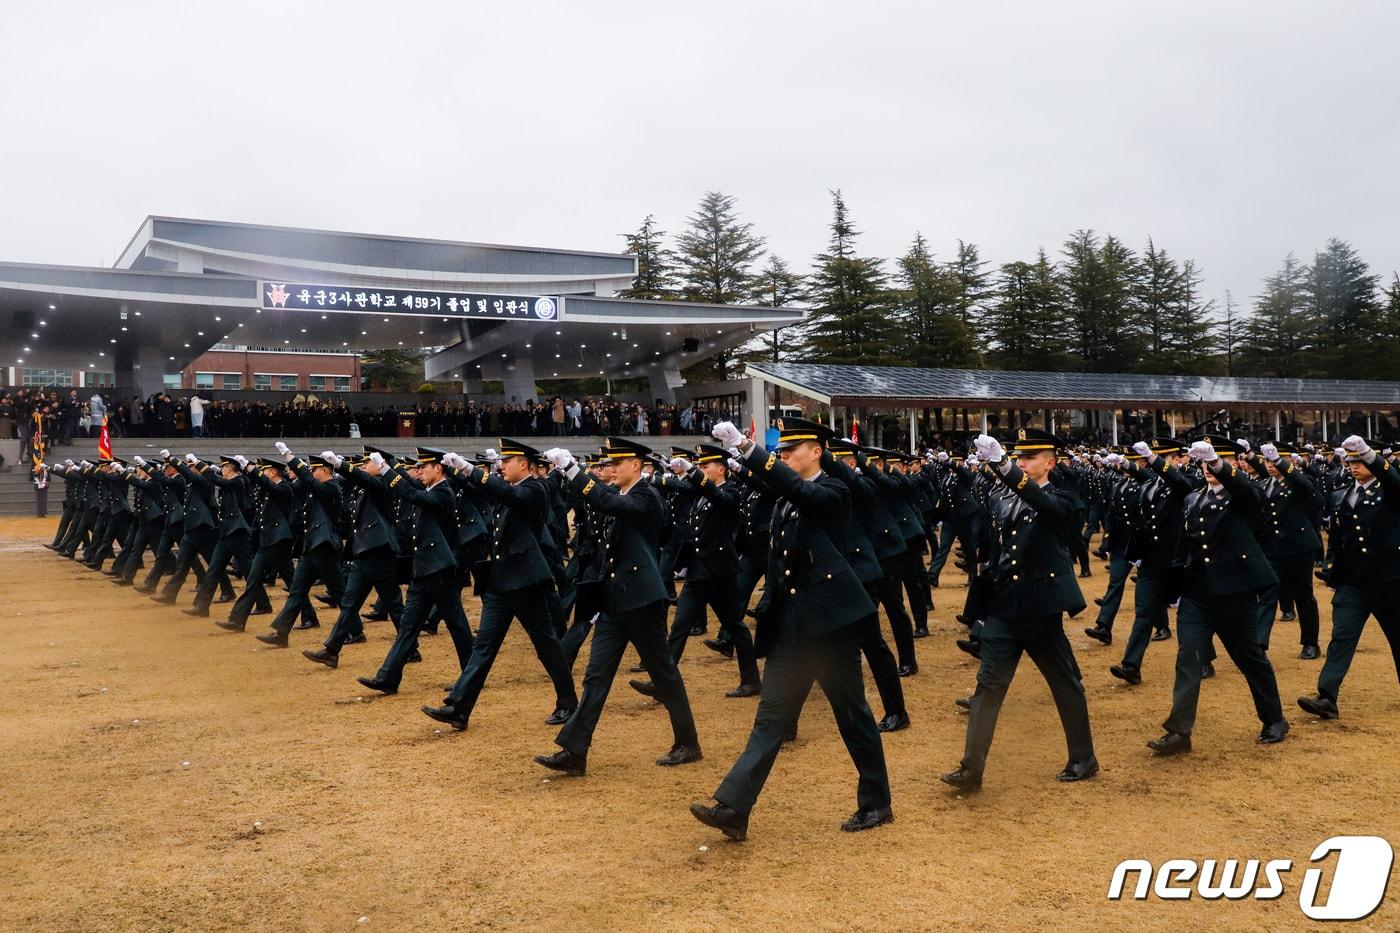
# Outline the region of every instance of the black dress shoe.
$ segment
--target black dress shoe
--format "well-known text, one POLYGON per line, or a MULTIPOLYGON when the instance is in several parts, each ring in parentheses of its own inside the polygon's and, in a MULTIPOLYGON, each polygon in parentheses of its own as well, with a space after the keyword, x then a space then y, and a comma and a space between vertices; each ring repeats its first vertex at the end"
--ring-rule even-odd
POLYGON ((466 715, 461 713, 452 705, 445 705, 438 707, 425 705, 421 707, 421 711, 430 718, 450 726, 457 731, 467 730, 468 725, 468 719, 466 715))
POLYGON ((243 632, 246 627, 242 624, 236 623, 230 620, 217 620, 214 624, 218 627, 227 631, 234 632, 243 632))
POLYGON ((1088 762, 1076 763, 1070 763, 1055 776, 1058 781, 1068 783, 1086 780, 1095 776, 1099 771, 1099 765, 1096 758, 1091 758, 1088 762))
POLYGON ((1286 720, 1281 719, 1263 727, 1257 741, 1262 744, 1275 744, 1283 741, 1289 730, 1289 725, 1286 720))
POLYGON ((703 755, 699 745, 678 745, 656 760, 656 764, 660 766, 674 766, 702 760, 703 755))
POLYGON ((1324 570, 1315 570, 1314 575, 1317 579, 1325 583, 1328 583, 1328 572, 1324 570))
POLYGON ((1142 683, 1140 669, 1130 665, 1120 664, 1111 666, 1109 670, 1113 676, 1126 682, 1131 685, 1136 685, 1142 683))
POLYGON ((1299 658, 1305 660, 1314 660, 1320 658, 1320 651, 1318 645, 1305 645, 1300 652, 1299 658))
POLYGON ((1284 622, 1289 622, 1294 621, 1298 618, 1296 612, 1292 611, 1281 613, 1280 620, 1284 622))
POLYGON ((318 619, 313 619, 309 620, 303 619, 294 627, 299 630, 303 630, 319 628, 320 624, 318 619))
POLYGON ((955 642, 958 648, 968 654, 980 660, 980 641, 969 639, 959 639, 955 642))
POLYGON ((908 677, 916 675, 918 672, 918 665, 916 664, 903 665, 897 666, 897 675, 900 677, 908 677))
POLYGON ((941 775, 940 780, 953 787, 965 792, 975 792, 981 789, 982 781, 982 775, 962 766, 954 771, 941 775))
POLYGON ((389 615, 387 611, 373 611, 363 616, 364 621, 373 622, 380 622, 389 620, 389 615))
POLYGON ((628 681, 630 687, 642 695, 653 698, 657 697, 657 690, 653 682, 634 679, 628 681))
POLYGON ((145 584, 134 586, 134 591, 140 593, 148 595, 154 593, 157 589, 153 586, 149 586, 145 584))
POLYGON ((638 663, 638 664, 630 668, 629 671, 631 673, 646 673, 646 668, 644 664, 638 663))
POLYGON ((704 646, 720 654, 726 658, 732 658, 734 655, 734 648, 732 642, 726 642, 715 639, 707 639, 703 639, 704 646))
POLYGON ((345 645, 360 644, 367 642, 367 637, 363 631, 347 636, 344 642, 345 645))
POLYGON ((691 627, 688 633, 688 636, 693 637, 700 636, 706 634, 707 630, 706 625, 697 625, 691 627))
POLYGON ((1112 634, 1110 630, 1097 626, 1084 629, 1085 634, 1105 645, 1112 645, 1112 634))
POLYGON ((117 577, 111 581, 114 585, 121 586, 132 586, 134 585, 133 581, 124 577, 117 577))
POLYGON ((195 606, 184 610, 183 609, 183 614, 194 617, 208 617, 209 613, 209 609, 195 606))
POLYGON ((313 650, 302 650, 303 656, 312 661, 326 666, 333 669, 338 668, 338 654, 330 651, 324 648, 313 650))
POLYGON ((333 608, 337 607, 339 604, 328 595, 322 595, 318 594, 314 598, 325 606, 333 608))
POLYGON ((761 695, 761 683, 755 682, 753 683, 742 683, 736 688, 726 692, 725 696, 729 698, 743 698, 761 695))
POLYGON ((1201 679, 1208 679, 1213 678, 1216 674, 1214 666, 1212 662, 1205 662, 1202 667, 1201 674, 1201 679))
POLYGON ((956 706, 963 710, 970 711, 971 705, 971 697, 959 697, 954 700, 956 706))
POLYGON ((1169 640, 1171 637, 1171 632, 1170 628, 1162 628, 1154 631, 1150 641, 1160 641, 1169 640))
POLYGON ((1103 598, 1096 597, 1092 600, 1097 606, 1102 607, 1104 602, 1103 598))
POLYGON ((956 621, 965 626, 971 627, 972 623, 966 618, 964 614, 956 614, 955 617, 956 621))
POLYGON ((272 611, 270 607, 262 608, 256 607, 250 612, 250 616, 255 616, 271 614, 272 611))
POLYGON ((420 631, 420 635, 425 636, 437 636, 439 633, 439 626, 435 624, 430 626, 424 626, 420 631))
POLYGON ((234 602, 236 598, 233 594, 229 593, 230 594, 222 594, 212 601, 215 604, 224 604, 234 602))
POLYGON ((398 685, 377 677, 367 677, 361 676, 356 678, 357 682, 370 689, 386 694, 396 694, 398 689, 398 685))
POLYGON ((782 744, 789 744, 795 742, 797 739, 797 732, 795 728, 785 733, 782 739, 782 744))
POLYGON ((533 758, 535 762, 549 769, 561 772, 569 776, 583 776, 586 772, 586 757, 576 755, 565 750, 561 750, 551 755, 538 755, 533 758))
POLYGON ((1147 746, 1162 756, 1169 756, 1189 752, 1192 746, 1190 736, 1184 734, 1168 731, 1162 737, 1146 742, 1147 746))
POLYGON ((415 649, 409 656, 406 663, 420 663, 423 659, 419 649, 415 649))
POLYGON ((274 630, 255 636, 258 641, 271 646, 279 648, 284 648, 288 647, 288 636, 284 633, 278 632, 274 630))
POLYGON ((1335 701, 1319 694, 1314 696, 1306 696, 1298 698, 1297 703, 1299 707, 1310 714, 1325 720, 1335 719, 1339 717, 1339 710, 1335 701))
POLYGON ((544 721, 546 725, 562 725, 574 714, 575 708, 557 707, 544 721))
POLYGON ((101 571, 103 575, 109 576, 115 576, 120 572, 114 567, 106 570, 101 571))
POLYGON ((695 818, 706 825, 720 830, 727 837, 736 841, 744 841, 747 836, 748 816, 721 804, 710 806, 692 802, 689 810, 695 818))
POLYGON ((913 631, 913 638, 921 638, 928 637, 930 633, 926 626, 916 627, 913 631))
POLYGON ((892 809, 888 807, 867 810, 863 809, 859 810, 841 825, 842 832, 857 832, 875 828, 893 821, 892 809))
POLYGON ((159 604, 166 605, 170 605, 174 604, 176 597, 173 595, 167 595, 161 594, 153 597, 153 601, 159 604))
POLYGON ((1092 577, 1092 572, 1087 568, 1082 570, 1078 575, 1080 579, 1092 577))
POLYGON ((910 719, 906 711, 897 713, 889 713, 879 721, 878 728, 880 732, 891 732, 900 731, 906 729, 910 726, 910 719))

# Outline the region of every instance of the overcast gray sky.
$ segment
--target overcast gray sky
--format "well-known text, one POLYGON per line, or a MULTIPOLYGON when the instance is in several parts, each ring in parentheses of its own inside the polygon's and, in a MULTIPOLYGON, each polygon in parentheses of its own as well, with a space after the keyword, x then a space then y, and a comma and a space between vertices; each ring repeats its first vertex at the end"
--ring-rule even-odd
POLYGON ((830 188, 842 188, 871 255, 898 256, 917 228, 946 257, 963 237, 997 262, 1027 257, 1042 243, 1053 251, 1077 227, 1113 232, 1138 247, 1151 235, 1174 255, 1199 261, 1211 295, 1250 296, 1290 249, 1307 259, 1328 235, 1349 239, 1386 278, 1400 265, 1397 2, 1234 2, 768 3, 458 2, 182 3, 7 3, 0 35, 0 260, 109 265, 147 213, 493 242, 614 250, 648 211, 673 232, 706 189, 730 192, 773 250, 801 269, 825 244, 830 188))

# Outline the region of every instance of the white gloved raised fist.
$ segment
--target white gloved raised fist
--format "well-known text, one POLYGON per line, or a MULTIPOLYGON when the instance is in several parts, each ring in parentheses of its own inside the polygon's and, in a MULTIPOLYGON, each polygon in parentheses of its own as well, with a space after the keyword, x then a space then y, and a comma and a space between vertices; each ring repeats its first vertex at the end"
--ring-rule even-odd
POLYGON ((90 462, 85 459, 79 463, 80 468, 87 468, 93 466, 90 462))
POLYGON ((381 470, 385 469, 386 462, 381 454, 377 452, 369 454, 368 460, 373 463, 381 470))
POLYGON ((285 454, 289 452, 288 445, 281 441, 277 441, 274 445, 279 454, 285 454))
POLYGON ((939 451, 936 458, 938 463, 947 463, 950 459, 950 454, 946 451, 939 451))
POLYGON ((344 460, 343 458, 331 451, 327 451, 322 454, 324 459, 332 465, 332 467, 337 469, 343 464, 344 460))
POLYGON ((1210 441, 1199 440, 1193 442, 1188 452, 1190 458, 1205 463, 1209 463, 1218 459, 1218 455, 1210 441))
POLYGON ((192 466, 198 462, 198 458, 195 454, 191 453, 187 453, 185 456, 186 463, 192 466))
POLYGON ((1236 440, 1236 443, 1242 447, 1244 453, 1248 453, 1252 450, 1250 442, 1246 439, 1241 438, 1236 440))
POLYGON ((999 462, 1005 458, 1005 451, 999 441, 987 434, 980 434, 974 440, 974 445, 978 458, 984 462, 999 462))
POLYGON ((549 450, 544 453, 545 459, 556 469, 566 469, 573 461, 572 455, 565 449, 556 447, 549 450))
POLYGON ((1132 448, 1134 452, 1145 457, 1150 457, 1152 454, 1150 445, 1144 441, 1139 441, 1133 444, 1132 448))
POLYGON ((243 455, 239 454, 232 457, 239 465, 242 469, 246 470, 249 465, 248 459, 243 455))
POLYGON ((169 449, 162 449, 159 454, 162 460, 166 460, 170 459, 171 455, 169 449))
POLYGON ((320 452, 320 456, 328 461, 332 461, 335 456, 334 452, 329 450, 320 452))
POLYGON ((493 463, 501 458, 495 448, 487 447, 484 452, 484 458, 493 463))
MULTIPOLYGON (((133 462, 139 466, 144 467, 146 466, 146 461, 139 455, 133 456, 133 462)), ((68 461, 70 463, 72 462, 68 461)))
POLYGON ((742 465, 736 458, 731 457, 727 459, 727 463, 730 469, 737 471, 742 469, 742 465))
POLYGON ((1364 455, 1371 450, 1365 440, 1358 435, 1351 435, 1342 442, 1342 447, 1343 451, 1364 455))
POLYGON ((746 439, 743 432, 730 421, 722 421, 712 426, 711 435, 726 447, 740 447, 746 439))
POLYGON ((1271 462, 1277 462, 1279 459, 1279 453, 1275 445, 1271 443, 1265 443, 1261 445, 1259 452, 1265 459, 1271 462))
POLYGON ((669 468, 674 472, 681 474, 687 472, 691 469, 691 463, 686 458, 680 457, 674 457, 669 462, 669 468))

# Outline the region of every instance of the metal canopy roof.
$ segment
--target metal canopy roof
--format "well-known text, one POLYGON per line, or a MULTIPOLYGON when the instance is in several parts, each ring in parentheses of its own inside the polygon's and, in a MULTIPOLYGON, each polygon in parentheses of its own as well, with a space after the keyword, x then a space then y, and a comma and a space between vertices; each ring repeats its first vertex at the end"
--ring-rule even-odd
POLYGON ((907 406, 1104 408, 1119 407, 1214 407, 1232 409, 1297 408, 1345 408, 1400 409, 1400 382, 1222 377, 1109 373, 1065 373, 789 363, 748 364, 748 374, 828 404, 852 406, 883 402, 907 406))

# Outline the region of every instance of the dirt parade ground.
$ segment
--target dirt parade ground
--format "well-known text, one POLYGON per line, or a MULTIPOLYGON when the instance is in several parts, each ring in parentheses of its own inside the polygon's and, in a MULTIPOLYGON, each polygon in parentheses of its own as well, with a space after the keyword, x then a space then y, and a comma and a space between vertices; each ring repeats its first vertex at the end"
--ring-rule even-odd
MULTIPOLYGON (((1297 897, 1315 845, 1339 834, 1400 838, 1400 688, 1381 632, 1371 623, 1341 696, 1342 720, 1319 724, 1294 706, 1296 696, 1313 691, 1320 662, 1297 660, 1297 625, 1277 623, 1272 654, 1292 732, 1284 744, 1262 747, 1244 679, 1222 654, 1216 679, 1205 682, 1192 755, 1158 761, 1146 747, 1168 711, 1176 641, 1150 646, 1141 687, 1127 687, 1109 675, 1132 619, 1124 608, 1111 649, 1083 636, 1084 616, 1067 624, 1087 685, 1101 775, 1078 785, 1056 783, 1066 750, 1050 694, 1027 659, 1007 700, 981 794, 961 798, 937 779, 960 760, 966 719, 952 701, 972 691, 976 663, 954 647, 964 589, 951 565, 936 596, 932 637, 918 642, 920 673, 905 682, 913 728, 885 736, 896 822, 868 833, 842 834, 837 826, 854 811, 855 773, 819 691, 803 713, 798 741, 783 751, 752 817, 749 841, 734 844, 691 818, 687 804, 707 799, 746 741, 757 700, 724 698, 737 681, 735 667, 692 640, 682 665, 706 755, 701 763, 667 770, 652 763, 671 743, 665 711, 627 688, 623 669, 609 699, 583 779, 551 775, 530 759, 554 750, 550 685, 523 632, 513 628, 466 733, 455 733, 419 713, 456 674, 447 635, 422 639, 423 663, 410 666, 399 696, 373 696, 353 679, 376 670, 393 635, 389 623, 368 624, 369 644, 348 647, 334 672, 301 658, 327 631, 293 631, 291 651, 264 647, 252 638, 268 619, 255 616, 241 636, 184 615, 192 585, 175 607, 161 606, 43 548, 57 520, 0 520, 0 732, 2 929, 171 929, 741 929, 756 922, 791 929, 1075 929, 1108 928, 1295 929, 1308 926, 1297 897), (1110 901, 1106 895, 1115 865, 1127 859, 1292 859, 1278 899, 1110 901)), ((1400 929, 1400 898, 1390 897, 1360 928, 1400 929)), ((1096 560, 1085 597, 1102 594, 1107 566, 1096 560)), ((1324 646, 1330 626, 1329 593, 1320 587, 1324 646)), ((466 600, 474 626, 480 602, 466 600)))

